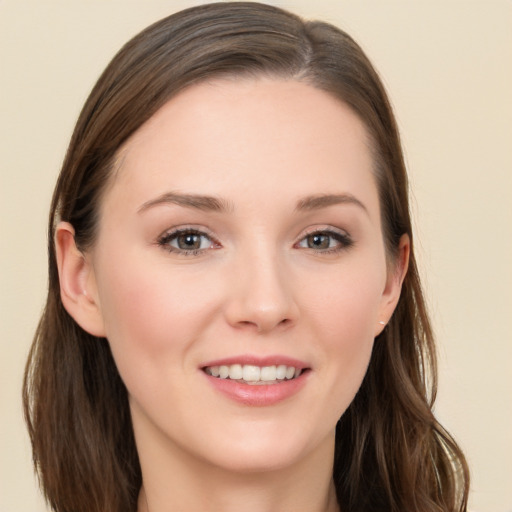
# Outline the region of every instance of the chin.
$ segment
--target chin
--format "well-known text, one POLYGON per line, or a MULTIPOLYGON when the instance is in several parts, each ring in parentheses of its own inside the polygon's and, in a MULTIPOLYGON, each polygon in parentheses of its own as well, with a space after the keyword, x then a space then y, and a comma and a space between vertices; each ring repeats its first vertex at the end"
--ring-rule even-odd
POLYGON ((227 454, 223 454, 218 457, 211 459, 211 463, 219 468, 233 473, 242 474, 246 474, 271 473, 285 470, 296 465, 301 459, 301 453, 297 451, 282 451, 278 452, 274 451, 249 450, 238 450, 237 453, 227 454))
POLYGON ((270 432, 266 429, 246 427, 244 435, 233 436, 229 435, 217 441, 214 449, 208 451, 208 459, 210 463, 225 470, 242 474, 257 473, 266 473, 280 471, 297 465, 306 460, 324 444, 327 449, 326 453, 332 453, 334 445, 334 430, 326 436, 305 435, 302 429, 294 425, 292 429, 285 429, 276 427, 270 432))

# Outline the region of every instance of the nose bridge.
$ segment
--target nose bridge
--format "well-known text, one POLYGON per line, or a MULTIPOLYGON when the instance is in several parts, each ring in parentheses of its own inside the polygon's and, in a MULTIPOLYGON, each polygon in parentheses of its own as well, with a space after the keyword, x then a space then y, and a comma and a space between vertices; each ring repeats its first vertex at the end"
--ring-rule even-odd
POLYGON ((253 244, 237 254, 232 276, 233 280, 227 307, 228 321, 234 326, 252 328, 260 332, 268 331, 278 326, 288 325, 296 319, 297 313, 290 273, 280 252, 267 242, 261 241, 253 244))

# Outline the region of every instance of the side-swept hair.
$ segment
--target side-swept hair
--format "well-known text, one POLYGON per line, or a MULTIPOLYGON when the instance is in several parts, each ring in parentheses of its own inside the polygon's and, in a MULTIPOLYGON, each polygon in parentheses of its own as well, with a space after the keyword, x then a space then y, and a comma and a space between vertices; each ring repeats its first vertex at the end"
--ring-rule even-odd
MULTIPOLYGON (((382 83, 363 51, 346 33, 326 23, 303 20, 281 9, 256 3, 236 2, 205 5, 188 9, 157 22, 128 42, 105 69, 86 102, 75 127, 53 197, 48 226, 49 286, 47 302, 28 359, 23 390, 25 413, 33 449, 34 463, 46 498, 56 512, 135 512, 142 474, 135 445, 126 389, 118 373, 107 340, 89 335, 68 315, 61 303, 54 240, 56 222, 64 220, 73 224, 80 251, 93 247, 97 230, 99 205, 119 148, 168 100, 190 85, 219 76, 268 76, 303 81, 336 97, 347 105, 362 119, 371 140, 382 216, 382 228, 389 260, 395 259, 400 238, 406 232, 412 240, 407 177, 396 123, 382 83)), ((345 512, 462 512, 467 508, 468 469, 462 452, 431 413, 436 391, 436 362, 434 342, 411 245, 410 264, 396 312, 376 342, 366 376, 354 400, 337 424, 333 476, 339 501, 345 512)))

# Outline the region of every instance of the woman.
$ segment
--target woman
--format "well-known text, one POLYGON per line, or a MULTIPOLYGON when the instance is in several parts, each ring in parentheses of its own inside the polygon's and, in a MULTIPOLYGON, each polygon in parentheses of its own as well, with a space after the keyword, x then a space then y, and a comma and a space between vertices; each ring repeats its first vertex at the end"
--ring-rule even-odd
POLYGON ((221 3, 192 8, 158 22, 127 43, 101 76, 81 112, 53 197, 49 228, 50 288, 27 367, 24 396, 35 461, 47 499, 56 511, 297 510, 459 511, 467 508, 468 472, 462 453, 431 413, 437 384, 434 346, 414 258, 405 169, 396 124, 382 84, 365 55, 349 36, 328 24, 304 21, 280 9, 255 3, 221 3))

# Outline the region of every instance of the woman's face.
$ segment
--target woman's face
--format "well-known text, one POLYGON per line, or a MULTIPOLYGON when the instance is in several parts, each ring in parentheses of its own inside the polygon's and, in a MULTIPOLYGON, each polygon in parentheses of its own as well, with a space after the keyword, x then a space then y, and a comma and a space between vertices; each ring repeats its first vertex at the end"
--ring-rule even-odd
POLYGON ((259 80, 220 80, 193 86, 167 103, 120 150, 117 169, 102 201, 98 238, 89 256, 90 276, 86 293, 97 304, 97 313, 128 391, 137 444, 157 453, 175 453, 221 467, 242 471, 284 467, 322 450, 332 450, 336 422, 354 398, 367 368, 375 338, 391 315, 398 298, 400 279, 388 270, 382 234, 378 196, 365 127, 347 106, 320 90, 295 81, 259 80))

